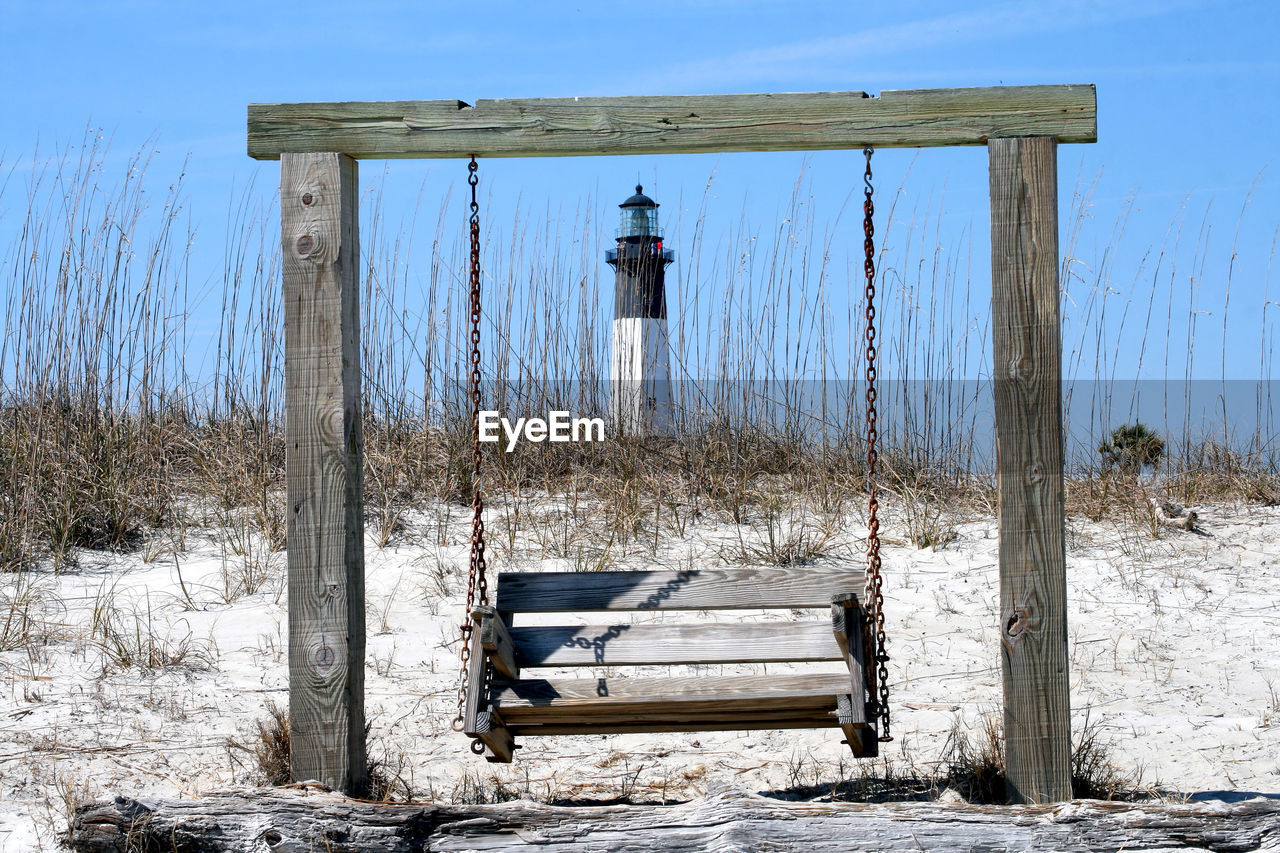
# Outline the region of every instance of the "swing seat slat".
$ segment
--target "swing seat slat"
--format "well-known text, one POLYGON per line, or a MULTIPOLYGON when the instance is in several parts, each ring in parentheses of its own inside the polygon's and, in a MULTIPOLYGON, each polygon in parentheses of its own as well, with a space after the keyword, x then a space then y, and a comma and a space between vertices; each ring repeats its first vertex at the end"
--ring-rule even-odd
POLYGON ((863 703, 851 701, 849 676, 837 673, 812 676, 766 676, 572 679, 530 679, 494 685, 490 707, 509 729, 512 737, 563 734, 601 734, 642 732, 778 729, 842 727, 859 737, 854 731, 866 725, 863 703))
POLYGON ((516 652, 516 663, 521 667, 626 666, 843 661, 843 653, 834 636, 830 622, 780 623, 696 624, 526 627, 512 627, 510 633, 516 652))
POLYGON ((615 714, 638 710, 682 712, 725 710, 735 703, 751 703, 750 709, 794 709, 825 706, 827 698, 850 692, 850 681, 846 673, 808 675, 694 676, 644 678, 616 677, 569 679, 523 679, 513 682, 495 682, 489 704, 509 723, 530 719, 550 709, 567 714, 615 714))
POLYGON ((756 568, 712 568, 675 571, 535 572, 501 572, 498 577, 496 606, 499 611, 517 613, 589 612, 595 611, 788 609, 827 608, 833 594, 863 591, 864 575, 863 567, 760 567, 756 568))

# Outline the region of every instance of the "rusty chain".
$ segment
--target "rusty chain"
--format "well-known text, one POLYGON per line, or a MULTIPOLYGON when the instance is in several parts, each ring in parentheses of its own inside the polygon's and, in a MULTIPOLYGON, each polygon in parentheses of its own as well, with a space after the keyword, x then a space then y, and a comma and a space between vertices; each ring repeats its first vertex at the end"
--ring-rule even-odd
MULTIPOLYGON (((488 604, 483 514, 484 507, 481 486, 481 449, 479 437, 479 416, 481 399, 480 342, 481 301, 480 236, 477 163, 473 155, 468 166, 468 182, 470 189, 470 257, 469 261, 470 361, 469 393, 471 406, 472 464, 472 505, 473 513, 466 603, 463 622, 461 626, 460 673, 458 683, 457 714, 451 724, 454 731, 462 731, 465 725, 465 706, 470 678, 471 637, 474 626, 471 616, 474 606, 488 604)), ((476 751, 478 740, 472 744, 472 752, 476 751)))
POLYGON ((887 665, 889 659, 884 621, 884 600, 882 586, 876 469, 878 460, 877 445, 877 354, 874 298, 876 294, 875 279, 874 211, 871 162, 873 149, 869 147, 864 149, 866 163, 864 173, 864 250, 866 342, 866 458, 868 489, 868 524, 867 573, 865 583, 864 599, 874 623, 874 629, 870 619, 864 622, 864 647, 873 649, 873 661, 868 661, 865 673, 870 698, 868 715, 881 721, 880 741, 892 741, 887 665))

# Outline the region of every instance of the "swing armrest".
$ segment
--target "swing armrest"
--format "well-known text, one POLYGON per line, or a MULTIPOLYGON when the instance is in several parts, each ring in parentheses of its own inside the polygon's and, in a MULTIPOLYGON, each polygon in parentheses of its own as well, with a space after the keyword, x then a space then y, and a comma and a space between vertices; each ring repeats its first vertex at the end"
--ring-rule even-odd
POLYGON ((473 609, 469 616, 474 624, 471 638, 470 683, 464 713, 464 733, 484 743, 486 761, 509 764, 517 747, 511 734, 489 704, 484 666, 489 663, 499 673, 517 672, 514 663, 514 649, 501 619, 493 608, 481 606, 473 609))
POLYGON ((851 708, 842 710, 850 725, 864 727, 870 724, 866 716, 866 684, 864 672, 865 661, 864 614, 857 595, 853 593, 843 593, 832 597, 831 611, 833 632, 850 673, 853 700, 851 708))
POLYGON ((519 667, 516 661, 515 646, 503 620, 495 608, 488 606, 476 606, 472 612, 472 619, 478 622, 480 645, 496 672, 505 677, 513 680, 519 678, 519 667))

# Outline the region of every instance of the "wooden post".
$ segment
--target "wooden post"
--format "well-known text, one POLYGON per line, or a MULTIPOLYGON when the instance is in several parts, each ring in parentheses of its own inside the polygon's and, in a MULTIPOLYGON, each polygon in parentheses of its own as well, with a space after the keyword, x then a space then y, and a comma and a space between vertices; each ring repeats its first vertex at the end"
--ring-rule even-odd
POLYGON ((365 645, 361 411, 358 276, 357 163, 337 153, 302 153, 281 155, 281 205, 284 295, 289 657, 292 772, 297 780, 313 779, 351 794, 362 794, 367 786, 363 694, 365 645))
POLYGON ((1009 797, 1016 802, 1051 802, 1071 799, 1069 693, 1064 522, 1056 141, 1049 137, 991 139, 989 143, 992 267, 993 371, 1000 499, 999 545, 1005 746, 1009 797))

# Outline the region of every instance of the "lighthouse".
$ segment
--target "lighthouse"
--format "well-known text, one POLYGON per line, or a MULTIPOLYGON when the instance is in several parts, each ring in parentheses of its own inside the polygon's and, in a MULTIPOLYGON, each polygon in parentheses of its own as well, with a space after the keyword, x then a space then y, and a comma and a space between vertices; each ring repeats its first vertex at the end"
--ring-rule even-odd
POLYGON ((664 248, 657 212, 658 204, 643 193, 643 187, 637 184, 635 194, 620 204, 621 220, 615 248, 606 251, 606 262, 615 267, 615 307, 612 339, 610 416, 616 430, 622 435, 637 436, 666 435, 673 430, 673 418, 665 289, 665 267, 675 259, 673 252, 664 248))

